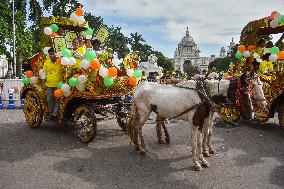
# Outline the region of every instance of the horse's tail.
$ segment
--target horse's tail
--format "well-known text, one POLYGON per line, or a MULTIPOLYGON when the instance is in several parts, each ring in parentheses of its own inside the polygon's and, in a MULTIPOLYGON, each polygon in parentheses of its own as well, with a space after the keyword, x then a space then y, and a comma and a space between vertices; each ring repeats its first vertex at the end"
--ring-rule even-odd
POLYGON ((134 137, 135 134, 134 133, 136 128, 135 127, 137 123, 136 122, 136 121, 138 117, 138 110, 136 105, 134 101, 132 102, 131 113, 130 118, 128 122, 128 127, 127 132, 128 130, 128 135, 130 138, 132 143, 135 140, 134 137))

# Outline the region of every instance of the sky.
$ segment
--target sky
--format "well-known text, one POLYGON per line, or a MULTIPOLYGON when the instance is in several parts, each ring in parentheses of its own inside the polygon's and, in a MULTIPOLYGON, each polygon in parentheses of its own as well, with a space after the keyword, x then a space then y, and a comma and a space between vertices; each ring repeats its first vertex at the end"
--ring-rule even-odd
POLYGON ((79 0, 86 12, 90 12, 96 16, 102 16, 105 24, 109 26, 120 27, 123 34, 130 37, 130 33, 138 32, 154 50, 158 50, 168 57, 173 58, 175 50, 185 33, 187 27, 189 27, 189 34, 191 35, 201 51, 200 56, 209 56, 213 54, 218 56, 222 45, 227 50, 232 37, 237 44, 239 42, 241 30, 248 22, 262 18, 270 15, 272 11, 277 11, 284 15, 284 0, 79 0))

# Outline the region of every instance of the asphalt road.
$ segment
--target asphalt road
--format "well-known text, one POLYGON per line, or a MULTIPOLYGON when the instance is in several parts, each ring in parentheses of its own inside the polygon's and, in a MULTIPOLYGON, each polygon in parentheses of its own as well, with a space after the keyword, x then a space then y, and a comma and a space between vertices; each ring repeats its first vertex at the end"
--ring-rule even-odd
POLYGON ((212 167, 200 172, 194 171, 191 156, 190 132, 185 122, 179 121, 168 125, 171 138, 171 144, 158 145, 154 127, 151 120, 143 128, 148 150, 148 154, 144 156, 139 155, 130 144, 126 133, 122 132, 115 121, 111 120, 99 123, 98 128, 98 134, 94 141, 88 145, 82 144, 72 133, 71 127, 59 127, 52 123, 44 122, 41 127, 35 130, 28 128, 21 110, 0 110, 0 188, 25 188, 29 189, 48 188, 104 188, 133 188, 137 189, 144 188, 150 189, 155 188, 167 189, 180 188, 211 188, 222 189, 247 188, 257 189, 284 188, 284 133, 274 120, 264 124, 250 124, 240 123, 236 125, 229 125, 216 118, 213 139, 213 143, 220 154, 207 158, 212 167))

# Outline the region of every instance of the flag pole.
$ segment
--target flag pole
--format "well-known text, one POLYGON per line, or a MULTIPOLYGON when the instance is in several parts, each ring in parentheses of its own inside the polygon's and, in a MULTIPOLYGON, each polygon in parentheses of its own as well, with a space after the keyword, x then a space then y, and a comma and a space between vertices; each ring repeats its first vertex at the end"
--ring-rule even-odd
POLYGON ((12 5, 13 11, 12 11, 13 13, 12 20, 13 24, 12 22, 13 28, 13 73, 16 78, 16 60, 15 45, 15 39, 16 41, 15 36, 15 18, 13 17, 15 17, 14 13, 15 15, 14 10, 14 0, 12 0, 12 5))

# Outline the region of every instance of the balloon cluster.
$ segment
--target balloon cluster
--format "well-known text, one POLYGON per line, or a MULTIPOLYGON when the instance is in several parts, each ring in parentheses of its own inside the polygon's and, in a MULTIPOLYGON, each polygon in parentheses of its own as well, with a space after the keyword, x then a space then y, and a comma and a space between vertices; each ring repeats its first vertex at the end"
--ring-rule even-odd
POLYGON ((83 8, 79 7, 77 8, 76 8, 75 12, 71 13, 70 17, 70 21, 71 20, 75 22, 79 22, 77 23, 82 24, 86 22, 83 16, 84 12, 83 8))
POLYGON ((271 14, 272 22, 271 20, 270 25, 272 28, 276 28, 278 25, 279 24, 284 24, 284 15, 282 15, 276 11, 273 11, 271 14))
POLYGON ((22 81, 25 85, 37 83, 38 81, 38 77, 34 76, 32 71, 28 70, 25 72, 25 76, 22 81))
MULTIPOLYGON (((244 45, 240 45, 236 54, 235 55, 236 58, 238 59, 247 58, 251 56, 252 55, 258 62, 262 62, 263 61, 260 56, 256 51, 255 53, 255 47, 251 45, 246 48, 244 45)), ((271 47, 273 48, 268 49, 270 54, 269 59, 270 61, 275 62, 278 60, 284 60, 284 51, 280 51, 278 47, 276 46, 271 47)))
POLYGON ((72 58, 72 52, 68 49, 66 48, 62 50, 61 55, 62 53, 62 57, 60 60, 60 57, 58 61, 62 63, 61 64, 65 66, 70 65, 71 65, 71 66, 76 64, 76 60, 73 56, 72 58))
POLYGON ((57 31, 58 33, 59 28, 56 24, 52 24, 50 27, 46 27, 44 28, 44 32, 45 34, 50 36, 53 37, 58 36, 57 31))
POLYGON ((142 74, 141 70, 139 70, 127 69, 127 76, 128 74, 129 78, 127 78, 127 84, 129 84, 131 86, 135 86, 137 83, 139 78, 141 78, 142 74))

